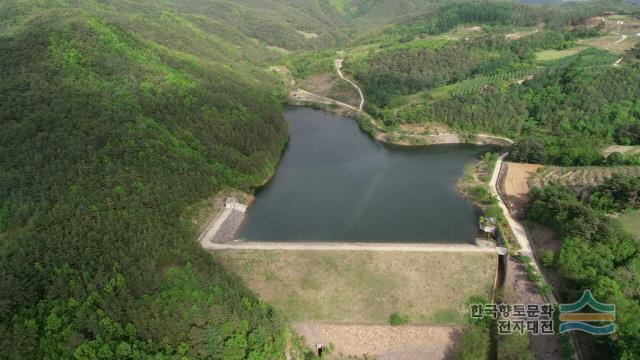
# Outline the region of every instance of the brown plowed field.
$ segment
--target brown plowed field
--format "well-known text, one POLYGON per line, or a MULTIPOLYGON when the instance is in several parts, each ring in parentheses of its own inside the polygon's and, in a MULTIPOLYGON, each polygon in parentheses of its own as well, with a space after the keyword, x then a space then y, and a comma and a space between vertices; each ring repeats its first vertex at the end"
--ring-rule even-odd
POLYGON ((519 213, 528 202, 529 182, 530 177, 543 165, 533 164, 529 164, 506 162, 506 174, 502 185, 503 187, 503 192, 507 199, 508 205, 514 213, 519 213))

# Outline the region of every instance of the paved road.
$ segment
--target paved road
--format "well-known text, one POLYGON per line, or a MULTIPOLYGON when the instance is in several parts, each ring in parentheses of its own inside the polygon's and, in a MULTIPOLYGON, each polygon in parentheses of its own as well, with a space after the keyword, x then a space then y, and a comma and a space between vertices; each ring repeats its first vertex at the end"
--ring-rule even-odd
POLYGON ((479 245, 465 244, 427 244, 413 243, 409 244, 401 243, 347 243, 349 242, 335 243, 295 242, 255 242, 235 241, 230 243, 209 243, 201 242, 202 246, 207 249, 222 250, 228 249, 239 250, 306 250, 315 251, 385 251, 408 252, 467 252, 490 253, 496 253, 497 249, 494 244, 488 243, 479 245))

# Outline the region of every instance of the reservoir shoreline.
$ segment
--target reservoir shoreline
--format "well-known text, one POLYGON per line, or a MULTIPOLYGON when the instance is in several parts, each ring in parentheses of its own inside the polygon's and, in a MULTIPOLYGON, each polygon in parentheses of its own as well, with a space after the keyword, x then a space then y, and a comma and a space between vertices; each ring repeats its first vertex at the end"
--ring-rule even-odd
MULTIPOLYGON (((236 246, 244 242, 250 244, 255 242, 268 243, 271 239, 261 239, 251 238, 247 240, 244 236, 238 236, 246 225, 247 221, 245 213, 234 212, 229 218, 233 220, 229 227, 222 219, 222 224, 218 224, 218 228, 225 228, 224 236, 214 234, 205 238, 201 235, 200 241, 204 247, 209 248, 222 244, 223 247, 232 245, 236 246)), ((268 190, 274 181, 290 146, 293 135, 290 128, 290 136, 283 149, 280 157, 274 168, 273 173, 265 180, 263 184, 254 188, 254 195, 259 198, 261 193, 268 190)), ((323 249, 325 244, 335 245, 342 243, 353 245, 363 240, 362 238, 351 241, 347 238, 331 239, 322 238, 318 241, 312 238, 294 239, 277 239, 279 243, 294 240, 294 243, 305 244, 320 244, 319 249, 323 249)), ((405 239, 400 242, 392 239, 365 239, 365 244, 387 243, 391 242, 395 244, 437 244, 452 245, 451 240, 441 240, 430 238, 427 243, 423 239, 409 240, 405 239)), ((371 137, 363 136, 390 149, 426 149, 433 148, 432 144, 399 144, 382 140, 377 137, 371 137)), ((473 216, 476 222, 479 215, 480 208, 462 193, 457 185, 462 174, 456 180, 449 184, 464 201, 472 206, 474 212, 473 216)), ((286 107, 285 115, 301 109, 306 107, 286 107)), ((478 236, 468 238, 462 245, 476 246, 472 244, 478 236)), ((327 109, 319 109, 315 106, 305 106, 309 108, 325 113, 327 109)), ((252 209, 255 204, 255 197, 248 206, 252 209)), ((328 111, 332 115, 324 114, 324 116, 335 116, 333 111, 328 111)), ((358 132, 364 132, 359 126, 358 132)), ((361 136, 366 134, 358 134, 361 136)))
POLYGON ((333 243, 351 240, 355 242, 452 243, 472 243, 477 236, 477 208, 461 196, 456 186, 464 165, 476 159, 485 150, 472 145, 404 146, 384 143, 363 135, 354 122, 315 110, 302 108, 289 108, 287 113, 291 136, 275 173, 264 185, 255 189, 257 199, 252 205, 237 237, 251 241, 320 241, 333 243), (292 206, 298 207, 288 212, 284 209, 292 206), (442 224, 452 222, 450 229, 442 224), (442 207, 444 211, 437 211, 436 207, 442 207))

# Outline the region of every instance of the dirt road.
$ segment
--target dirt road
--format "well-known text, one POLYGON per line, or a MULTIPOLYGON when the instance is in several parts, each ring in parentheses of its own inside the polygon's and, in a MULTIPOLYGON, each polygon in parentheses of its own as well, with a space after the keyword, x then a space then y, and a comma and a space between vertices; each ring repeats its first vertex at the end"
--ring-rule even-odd
POLYGON ((528 256, 533 256, 532 250, 526 231, 523 226, 512 217, 508 208, 497 189, 498 181, 503 166, 504 160, 509 153, 505 153, 500 156, 496 163, 490 182, 490 188, 493 195, 497 198, 499 206, 501 207, 509 225, 521 248, 521 254, 528 256))
POLYGON ((342 65, 344 60, 342 59, 336 59, 334 63, 338 74, 342 79, 350 83, 358 92, 360 96, 361 102, 360 100, 359 108, 358 110, 362 112, 363 110, 364 105, 365 101, 364 98, 363 93, 360 87, 352 81, 345 77, 344 76, 341 71, 342 65))
POLYGON ((620 43, 624 41, 625 41, 628 36, 628 35, 621 34, 623 35, 618 34, 622 37, 616 41, 614 42, 616 43, 620 43))
MULTIPOLYGON (((501 155, 496 164, 490 183, 490 187, 492 194, 496 197, 511 230, 520 246, 520 253, 531 258, 532 264, 540 274, 543 274, 533 251, 529 237, 525 228, 521 223, 514 219, 501 194, 497 189, 499 177, 503 169, 504 160, 509 153, 501 155)), ((550 302, 557 303, 557 302, 553 294, 549 294, 548 297, 550 302)))

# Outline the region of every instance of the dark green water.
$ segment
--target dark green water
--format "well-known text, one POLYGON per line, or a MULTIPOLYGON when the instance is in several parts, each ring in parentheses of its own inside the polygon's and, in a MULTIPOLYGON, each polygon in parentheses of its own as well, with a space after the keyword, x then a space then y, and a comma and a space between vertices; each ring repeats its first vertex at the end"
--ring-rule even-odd
POLYGON ((473 206, 456 191, 455 184, 461 176, 465 165, 474 161, 489 148, 472 145, 441 145, 413 148, 384 145, 372 139, 359 130, 354 120, 307 108, 291 108, 284 113, 290 128, 290 142, 272 180, 259 191, 238 234, 238 238, 259 241, 343 241, 366 242, 424 242, 463 243, 472 242, 476 235, 478 215, 473 206))

